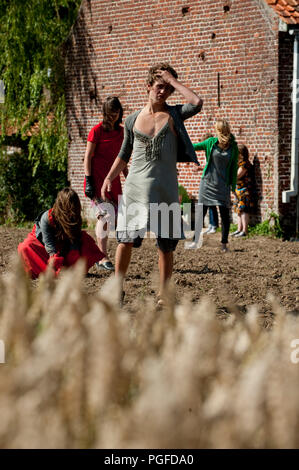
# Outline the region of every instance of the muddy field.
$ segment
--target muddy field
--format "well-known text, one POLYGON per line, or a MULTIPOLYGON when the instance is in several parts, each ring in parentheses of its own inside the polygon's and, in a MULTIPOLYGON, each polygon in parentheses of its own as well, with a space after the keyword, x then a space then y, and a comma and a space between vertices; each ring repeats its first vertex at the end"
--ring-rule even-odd
MULTIPOLYGON (((241 312, 246 312, 246 307, 253 304, 258 304, 262 322, 267 328, 272 322, 271 306, 268 300, 268 294, 273 293, 288 312, 299 313, 299 266, 298 262, 299 242, 290 242, 256 236, 246 239, 230 239, 229 252, 223 254, 220 250, 220 233, 204 236, 203 246, 197 250, 186 250, 182 241, 176 250, 173 280, 175 288, 176 301, 180 301, 186 295, 193 302, 199 302, 204 295, 208 295, 215 303, 219 315, 227 315, 232 309, 236 308, 241 312)), ((142 247, 134 250, 125 286, 126 294, 124 308, 133 313, 139 308, 147 297, 155 298, 157 290, 158 271, 157 266, 157 253, 154 240, 145 239, 142 247)), ((10 255, 16 251, 18 243, 27 235, 29 229, 16 229, 0 227, 0 272, 5 274, 10 268, 10 255)), ((93 266, 85 280, 87 290, 91 295, 101 287, 105 281, 111 274, 103 270, 98 271, 93 266)), ((113 261, 116 246, 116 242, 113 238, 110 242, 110 254, 113 261)))

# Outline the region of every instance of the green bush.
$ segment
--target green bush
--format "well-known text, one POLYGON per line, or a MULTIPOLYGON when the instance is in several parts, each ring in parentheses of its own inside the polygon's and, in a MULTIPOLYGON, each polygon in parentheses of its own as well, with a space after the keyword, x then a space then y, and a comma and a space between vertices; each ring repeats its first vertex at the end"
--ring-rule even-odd
POLYGON ((32 221, 42 211, 52 206, 59 190, 68 185, 66 172, 51 168, 41 159, 35 173, 33 171, 34 162, 30 161, 26 152, 16 153, 8 155, 3 152, 0 155, 0 224, 13 225, 27 221, 32 221))
POLYGON ((5 84, 5 102, 0 105, 0 143, 5 144, 7 137, 11 136, 12 127, 16 134, 25 139, 31 136, 29 144, 29 158, 34 162, 33 175, 39 165, 43 165, 42 158, 49 168, 56 168, 60 171, 65 170, 67 162, 67 134, 65 104, 65 86, 63 45, 77 16, 81 0, 13 0, 0 2, 0 78, 5 84))
POLYGON ((283 231, 281 226, 280 221, 279 215, 273 212, 271 212, 266 220, 265 220, 261 223, 257 224, 254 226, 249 226, 248 233, 249 231, 249 235, 258 235, 271 236, 277 238, 282 238, 283 236, 283 231))

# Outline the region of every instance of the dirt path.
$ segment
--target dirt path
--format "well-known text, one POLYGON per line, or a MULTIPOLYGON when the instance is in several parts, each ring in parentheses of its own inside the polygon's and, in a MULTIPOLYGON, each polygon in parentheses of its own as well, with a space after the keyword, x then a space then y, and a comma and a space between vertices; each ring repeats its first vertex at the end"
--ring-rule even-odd
MULTIPOLYGON (((216 305, 219 314, 225 314, 231 309, 231 304, 235 304, 241 312, 246 311, 246 306, 258 304, 262 322, 267 326, 271 325, 272 319, 271 307, 267 299, 268 293, 273 293, 288 312, 299 312, 299 266, 298 262, 299 242, 289 242, 261 237, 255 237, 247 239, 231 239, 230 244, 230 252, 223 254, 220 250, 220 233, 204 236, 204 244, 200 250, 185 250, 183 241, 179 243, 175 256, 175 260, 173 280, 176 288, 176 296, 179 301, 183 296, 188 295, 192 302, 198 302, 204 294, 211 297, 216 305)), ((149 296, 155 298, 158 274, 157 263, 157 253, 154 240, 145 239, 142 247, 133 251, 132 259, 125 286, 126 295, 125 308, 132 313, 142 305, 141 301, 149 296)), ((1 226, 0 231, 0 273, 6 272, 10 266, 10 254, 16 251, 18 243, 28 234, 28 229, 12 229, 1 226)), ((98 272, 94 266, 90 271, 85 281, 87 290, 91 294, 99 289, 110 274, 104 271, 98 272)), ((112 260, 115 252, 116 241, 111 239, 110 249, 112 260)))

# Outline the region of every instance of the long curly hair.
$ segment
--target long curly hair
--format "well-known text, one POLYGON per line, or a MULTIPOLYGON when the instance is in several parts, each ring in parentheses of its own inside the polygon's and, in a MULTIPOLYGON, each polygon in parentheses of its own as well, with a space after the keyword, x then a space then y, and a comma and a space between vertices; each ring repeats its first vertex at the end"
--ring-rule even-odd
POLYGON ((82 225, 81 210, 81 204, 77 193, 71 187, 66 187, 59 192, 54 203, 52 214, 56 227, 56 237, 58 240, 65 241, 69 240, 73 243, 76 239, 80 238, 82 225))
POLYGON ((118 130, 122 122, 123 114, 123 108, 117 96, 108 96, 103 103, 102 111, 103 115, 103 122, 102 124, 105 131, 118 130), (119 110, 119 116, 117 120, 114 124, 114 127, 111 121, 111 114, 118 112, 119 110))
POLYGON ((223 119, 217 119, 216 123, 215 124, 215 128, 219 143, 224 147, 228 147, 230 145, 231 139, 231 133, 230 126, 227 120, 223 119))

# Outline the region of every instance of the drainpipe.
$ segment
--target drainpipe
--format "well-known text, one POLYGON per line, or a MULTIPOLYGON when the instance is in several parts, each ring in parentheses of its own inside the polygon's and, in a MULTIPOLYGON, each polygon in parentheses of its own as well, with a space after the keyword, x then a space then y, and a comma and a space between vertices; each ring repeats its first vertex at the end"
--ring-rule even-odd
POLYGON ((299 229, 299 208, 298 185, 299 151, 299 70, 298 66, 299 56, 299 30, 290 30, 289 33, 294 35, 293 64, 293 79, 292 102, 292 132, 291 155, 291 170, 290 189, 282 192, 282 203, 289 203, 291 197, 297 196, 296 223, 296 236, 298 235, 299 229), (296 95, 298 90, 298 96, 296 95))

